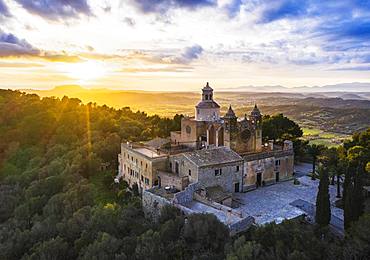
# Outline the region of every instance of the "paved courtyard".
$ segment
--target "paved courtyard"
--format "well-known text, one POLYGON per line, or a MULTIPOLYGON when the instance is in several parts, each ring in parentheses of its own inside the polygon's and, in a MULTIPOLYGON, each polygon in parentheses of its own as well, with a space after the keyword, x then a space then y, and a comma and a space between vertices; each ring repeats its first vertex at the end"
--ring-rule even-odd
MULTIPOLYGON (((272 222, 280 223, 283 219, 291 219, 304 214, 309 216, 313 219, 314 215, 317 191, 318 191, 318 180, 312 181, 310 177, 306 176, 298 177, 300 184, 295 186, 292 181, 288 181, 265 187, 260 188, 249 192, 236 194, 235 197, 241 203, 240 210, 245 214, 254 217, 256 224, 263 224, 272 222)), ((337 200, 336 195, 336 186, 329 185, 329 190, 332 207, 332 225, 339 229, 343 229, 343 210, 334 207, 334 202, 337 200)))
POLYGON ((226 212, 214 208, 197 201, 192 201, 187 207, 196 212, 201 213, 211 213, 215 215, 219 220, 225 224, 232 224, 237 222, 241 220, 242 218, 235 216, 237 215, 231 214, 227 214, 226 212))

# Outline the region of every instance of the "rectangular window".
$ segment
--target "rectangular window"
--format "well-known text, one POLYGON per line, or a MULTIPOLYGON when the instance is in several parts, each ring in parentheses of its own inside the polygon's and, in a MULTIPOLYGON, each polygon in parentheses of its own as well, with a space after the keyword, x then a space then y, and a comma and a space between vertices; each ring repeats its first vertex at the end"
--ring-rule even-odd
POLYGON ((239 172, 239 166, 236 166, 236 172, 239 172))
POLYGON ((222 169, 216 169, 215 172, 215 176, 220 176, 222 173, 222 169))
POLYGON ((189 176, 191 176, 191 170, 189 168, 189 176))

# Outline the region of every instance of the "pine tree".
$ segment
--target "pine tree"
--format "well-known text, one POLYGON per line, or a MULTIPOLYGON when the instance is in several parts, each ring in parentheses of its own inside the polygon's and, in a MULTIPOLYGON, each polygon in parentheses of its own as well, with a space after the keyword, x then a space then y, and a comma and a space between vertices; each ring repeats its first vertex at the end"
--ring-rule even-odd
POLYGON ((316 223, 320 225, 322 227, 326 226, 330 223, 331 215, 330 203, 329 188, 329 181, 327 169, 326 167, 320 167, 319 169, 320 175, 320 179, 316 201, 316 223))
POLYGON ((313 144, 307 147, 307 152, 312 158, 312 172, 311 179, 314 180, 315 180, 316 168, 317 158, 320 154, 324 147, 321 145, 317 145, 313 144))

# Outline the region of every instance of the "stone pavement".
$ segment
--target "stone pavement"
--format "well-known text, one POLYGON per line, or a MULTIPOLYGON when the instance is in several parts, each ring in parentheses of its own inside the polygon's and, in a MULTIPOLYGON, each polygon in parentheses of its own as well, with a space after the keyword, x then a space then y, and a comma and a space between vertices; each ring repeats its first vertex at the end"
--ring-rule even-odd
MULTIPOLYGON (((288 181, 265 187, 260 188, 249 192, 243 193, 235 194, 236 199, 241 203, 239 210, 241 210, 245 215, 249 215, 255 218, 256 224, 263 224, 271 222, 281 223, 282 220, 295 218, 302 215, 307 215, 314 219, 314 213, 319 180, 312 180, 307 176, 298 177, 300 184, 295 186, 292 181, 288 181)), ((343 227, 343 210, 335 207, 333 203, 337 200, 336 195, 336 186, 329 185, 330 201, 331 200, 333 225, 339 228, 343 227)))

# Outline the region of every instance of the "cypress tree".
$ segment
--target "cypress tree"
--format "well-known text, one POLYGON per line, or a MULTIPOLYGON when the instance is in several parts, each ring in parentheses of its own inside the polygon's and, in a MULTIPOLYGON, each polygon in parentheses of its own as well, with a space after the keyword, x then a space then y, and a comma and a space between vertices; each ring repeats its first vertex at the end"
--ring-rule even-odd
POLYGON ((330 203, 329 188, 329 181, 327 169, 326 167, 320 167, 320 179, 316 201, 316 223, 320 225, 322 227, 326 226, 330 223, 331 215, 330 203))
POLYGON ((353 193, 352 174, 348 171, 348 167, 347 170, 345 174, 343 194, 343 198, 344 214, 344 228, 347 230, 350 226, 353 221, 353 193))
POLYGON ((355 174, 354 173, 354 178, 353 201, 353 221, 357 221, 364 211, 364 203, 363 192, 362 173, 363 167, 360 162, 357 168, 357 170, 355 174))

